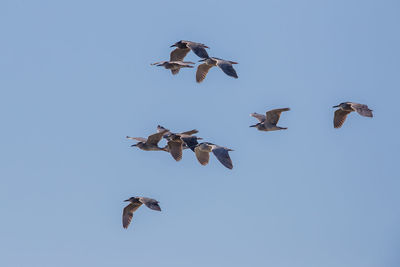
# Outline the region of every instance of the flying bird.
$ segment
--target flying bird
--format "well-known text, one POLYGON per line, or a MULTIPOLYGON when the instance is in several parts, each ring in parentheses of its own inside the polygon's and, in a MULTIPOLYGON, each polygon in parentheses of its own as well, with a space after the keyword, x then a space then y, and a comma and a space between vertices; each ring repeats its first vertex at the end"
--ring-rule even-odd
POLYGON ((335 108, 340 108, 335 111, 333 123, 334 123, 334 128, 341 128, 346 119, 348 114, 354 111, 355 111, 362 116, 367 117, 371 117, 372 119, 373 115, 372 110, 369 109, 367 105, 351 102, 344 102, 332 107, 335 108))
POLYGON ((165 148, 161 148, 157 145, 162 138, 164 134, 168 132, 166 129, 151 135, 146 139, 147 138, 137 137, 130 137, 128 136, 125 138, 140 141, 136 144, 130 145, 133 147, 137 147, 143 150, 148 151, 166 151, 165 148))
POLYGON ((203 62, 205 63, 199 65, 196 72, 196 81, 199 83, 203 81, 205 79, 208 72, 212 67, 217 66, 226 74, 231 77, 238 78, 238 76, 235 70, 232 65, 233 64, 238 64, 237 62, 229 61, 213 57, 208 57, 210 58, 205 58, 201 60, 199 60, 199 62, 203 62))
POLYGON ((161 209, 159 205, 157 200, 149 198, 143 197, 132 197, 124 201, 126 202, 130 202, 123 210, 122 220, 123 228, 127 229, 132 220, 133 214, 139 207, 143 204, 152 210, 161 211, 161 209))
POLYGON ((259 123, 258 123, 249 127, 256 127, 258 130, 263 131, 268 131, 283 130, 288 128, 286 128, 277 126, 277 124, 280 118, 281 113, 290 110, 290 108, 282 108, 280 109, 274 109, 266 112, 266 115, 255 113, 251 113, 250 116, 254 117, 259 120, 259 123))
POLYGON ((232 169, 233 167, 232 161, 230 157, 228 152, 233 150, 228 148, 222 147, 211 143, 205 142, 197 145, 194 149, 195 154, 198 160, 201 165, 207 165, 209 161, 209 153, 212 152, 220 162, 224 166, 229 169, 232 169))
POLYGON ((172 74, 174 75, 178 74, 181 68, 195 68, 190 64, 196 64, 192 62, 174 61, 161 61, 159 62, 153 63, 150 65, 162 66, 166 69, 170 69, 172 74))
POLYGON ((189 41, 181 40, 170 46, 171 47, 178 47, 172 51, 170 55, 170 61, 182 61, 189 52, 191 50, 198 56, 201 58, 207 58, 209 57, 207 51, 204 49, 209 47, 203 44, 195 42, 189 41))
MULTIPOLYGON (((182 159, 182 155, 183 149, 188 148, 189 148, 183 139, 183 138, 187 138, 192 136, 194 134, 198 133, 198 130, 195 129, 188 131, 180 133, 173 133, 168 130, 162 126, 158 125, 157 127, 157 131, 159 132, 167 130, 163 137, 167 140, 167 145, 165 148, 171 155, 176 161, 180 161, 182 159)), ((196 139, 200 139, 202 138, 198 138, 196 139)))

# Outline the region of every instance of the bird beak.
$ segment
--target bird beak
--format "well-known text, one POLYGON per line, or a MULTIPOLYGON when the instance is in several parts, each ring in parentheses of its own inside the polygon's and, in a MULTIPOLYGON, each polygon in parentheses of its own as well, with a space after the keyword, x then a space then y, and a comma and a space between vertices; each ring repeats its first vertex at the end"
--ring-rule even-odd
POLYGON ((198 61, 199 62, 203 62, 207 59, 205 58, 198 61))
POLYGON ((199 137, 197 137, 197 140, 203 140, 203 138, 199 137))
POLYGON ((236 62, 230 61, 231 64, 239 64, 236 62))
POLYGON ((171 47, 176 47, 176 44, 174 44, 169 47, 173 48, 171 47))
POLYGON ((136 147, 137 145, 138 144, 135 144, 131 145, 131 147, 136 147))
POLYGON ((258 125, 250 125, 252 126, 248 126, 251 127, 256 127, 258 125))
POLYGON ((336 108, 340 106, 341 105, 335 105, 337 106, 333 106, 333 108, 336 108))
POLYGON ((125 202, 129 202, 131 200, 128 199, 126 200, 123 201, 125 202))

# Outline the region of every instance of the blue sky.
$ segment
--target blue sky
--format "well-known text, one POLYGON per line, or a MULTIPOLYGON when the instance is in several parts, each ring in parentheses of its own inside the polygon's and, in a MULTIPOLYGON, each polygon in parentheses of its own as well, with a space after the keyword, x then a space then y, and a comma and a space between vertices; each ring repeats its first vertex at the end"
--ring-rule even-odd
MULTIPOLYGON (((0 44, 1 132, 0 237, 0 266, 147 266, 152 267, 207 266, 346 267, 399 266, 400 227, 399 123, 399 72, 400 68, 399 1, 356 1, 352 0, 312 1, 279 0, 269 1, 6 1, 0 1, 0 44), (206 140, 232 149, 233 171, 226 169, 212 156, 209 166, 200 166, 191 151, 185 151, 182 161, 176 163, 168 153, 142 151, 132 148, 124 136, 146 136, 154 132, 158 123, 176 132, 197 128, 206 140), (195 70, 185 69, 177 76, 148 64, 169 58, 170 45, 181 39, 201 42, 210 46, 209 55, 239 62, 236 69, 240 79, 233 79, 214 68, 202 84, 195 83, 195 70), (138 210, 129 229, 125 231, 120 224, 124 199, 136 195, 152 197, 160 201, 162 213, 143 208, 138 210), (374 119, 351 114, 341 130, 332 129, 333 106, 345 100, 368 104, 374 111, 374 119), (256 121, 249 114, 288 106, 292 110, 282 115, 280 123, 287 131, 264 133, 248 127, 256 121)), ((197 62, 197 57, 191 52, 186 59, 197 62)))

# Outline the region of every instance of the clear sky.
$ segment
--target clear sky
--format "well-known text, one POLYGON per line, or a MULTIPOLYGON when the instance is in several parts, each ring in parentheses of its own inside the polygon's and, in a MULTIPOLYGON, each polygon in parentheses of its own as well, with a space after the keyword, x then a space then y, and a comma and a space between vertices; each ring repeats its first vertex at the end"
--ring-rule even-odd
MULTIPOLYGON (((400 33, 400 1, 356 0, 180 1, 54 1, 2 0, 0 4, 0 114, 1 119, 0 186, 0 266, 11 267, 118 266, 177 267, 261 266, 288 267, 400 267, 400 176, 399 165, 400 33), (231 154, 234 170, 225 169, 212 155, 209 166, 201 166, 191 151, 185 151, 182 161, 176 163, 169 154, 162 152, 146 152, 131 147, 125 136, 146 136, 154 132, 158 123, 176 132, 196 128, 205 140, 234 149, 231 154), (210 47, 209 55, 239 62, 236 68, 239 79, 228 77, 215 67, 202 84, 195 83, 195 69, 184 69, 175 77, 166 69, 150 66, 153 61, 168 60, 172 44, 181 39, 202 42, 210 47), (351 113, 341 130, 332 128, 333 106, 345 100, 367 104, 375 111, 373 120, 351 113), (138 210, 129 229, 122 229, 121 216, 124 200, 132 196, 147 196, 159 200, 163 211, 159 213, 143 207, 138 210), (248 127, 257 121, 248 114, 280 107, 290 107, 278 123, 288 131, 264 133, 248 127)), ((198 58, 191 52, 186 59, 197 62, 198 58)))

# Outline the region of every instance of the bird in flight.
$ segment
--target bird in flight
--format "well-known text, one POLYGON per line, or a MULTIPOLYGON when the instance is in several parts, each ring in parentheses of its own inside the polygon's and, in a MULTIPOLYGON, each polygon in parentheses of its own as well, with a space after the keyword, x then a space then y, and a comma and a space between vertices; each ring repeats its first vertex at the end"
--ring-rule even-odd
POLYGON ((151 65, 161 66, 165 68, 166 69, 170 69, 172 74, 174 75, 178 74, 181 68, 195 68, 191 65, 196 63, 191 62, 175 61, 159 61, 161 62, 152 63, 151 65))
POLYGON ((250 116, 254 117, 259 120, 259 123, 249 126, 252 127, 256 127, 258 130, 263 131, 267 131, 284 130, 288 128, 276 126, 280 118, 281 113, 290 110, 290 108, 282 108, 280 109, 274 109, 266 112, 266 115, 255 113, 251 113, 250 116))
POLYGON ((232 169, 233 167, 232 161, 230 157, 228 152, 233 150, 228 148, 222 147, 208 142, 204 142, 204 143, 197 144, 194 149, 195 154, 200 164, 204 166, 208 164, 209 160, 209 153, 212 152, 222 165, 229 169, 232 169))
POLYGON ((161 209, 159 205, 157 200, 149 198, 143 197, 132 197, 123 201, 127 202, 131 202, 123 209, 122 220, 123 228, 127 229, 131 222, 132 221, 133 213, 143 204, 152 210, 161 211, 161 209))
POLYGON ((333 119, 334 127, 335 128, 341 128, 346 119, 348 114, 354 111, 355 111, 362 116, 367 117, 371 117, 372 119, 373 115, 372 110, 369 109, 367 105, 351 102, 344 102, 332 107, 335 108, 339 108, 335 111, 334 116, 334 121, 333 119))
POLYGON ((189 41, 181 40, 170 46, 171 47, 178 47, 170 53, 170 60, 173 61, 183 61, 183 60, 188 53, 189 53, 191 49, 195 54, 201 58, 207 58, 209 57, 207 52, 205 48, 209 48, 209 47, 203 44, 195 42, 189 41))
POLYGON ((203 81, 206 77, 209 71, 212 67, 217 66, 226 74, 231 77, 238 78, 238 76, 235 70, 232 65, 233 64, 237 64, 239 63, 233 61, 229 61, 213 57, 208 57, 210 58, 205 58, 201 60, 199 60, 199 62, 203 62, 205 63, 199 65, 196 72, 196 81, 199 83, 203 81))
POLYGON ((130 146, 134 147, 137 147, 143 150, 148 151, 166 151, 165 148, 160 148, 158 145, 159 141, 162 139, 163 135, 167 133, 169 131, 165 129, 157 133, 151 135, 147 138, 137 137, 131 137, 127 136, 126 138, 128 139, 140 141, 137 143, 130 146))

